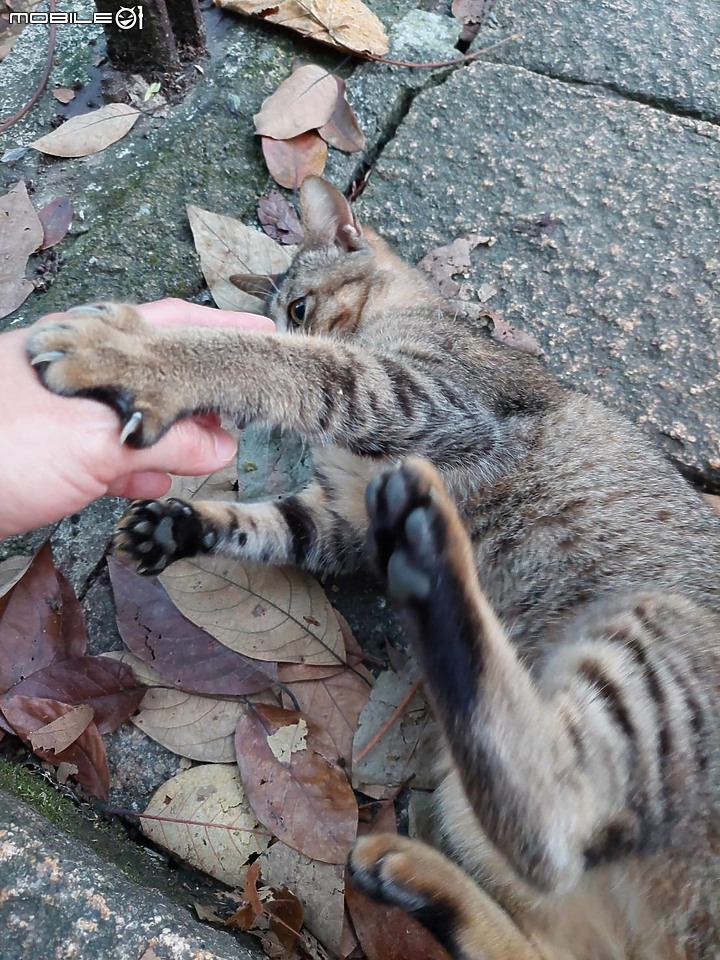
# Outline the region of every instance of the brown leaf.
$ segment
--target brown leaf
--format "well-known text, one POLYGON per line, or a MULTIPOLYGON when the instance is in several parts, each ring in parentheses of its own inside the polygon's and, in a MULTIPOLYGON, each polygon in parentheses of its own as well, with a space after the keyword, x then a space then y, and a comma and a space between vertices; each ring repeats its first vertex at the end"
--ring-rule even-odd
POLYGON ((416 665, 411 662, 403 675, 387 670, 377 678, 366 707, 362 710, 354 740, 352 768, 354 786, 375 784, 393 788, 411 777, 414 786, 433 788, 436 784, 434 757, 436 753, 437 724, 431 718, 421 690, 417 691, 398 715, 399 706, 411 692, 415 683, 416 665), (378 732, 384 729, 384 734, 375 742, 378 732), (364 750, 370 743, 374 744, 368 751, 364 750), (385 729, 386 723, 392 719, 391 725, 385 729))
POLYGON ((41 249, 46 249, 53 246, 62 240, 66 235, 73 218, 73 208, 68 197, 58 197, 48 203, 37 213, 42 225, 44 233, 41 249))
POLYGON ((470 43, 477 34, 482 23, 495 5, 496 0, 453 0, 452 7, 452 13, 463 25, 463 30, 458 42, 470 43))
POLYGON ((287 244, 297 244, 302 243, 304 236, 303 227, 294 209, 286 197, 273 188, 266 196, 261 197, 258 205, 257 214, 265 232, 276 241, 287 244))
MULTIPOLYGON (((75 779, 99 799, 107 800, 109 788, 109 773, 104 743, 95 723, 90 723, 77 739, 65 749, 57 753, 41 749, 34 750, 38 757, 57 767, 64 763, 74 764, 78 769, 75 779)), ((19 736, 26 741, 30 740, 31 734, 58 718, 77 709, 72 706, 51 699, 8 695, 0 698, 0 704, 5 717, 19 736)))
POLYGON ((281 0, 216 0, 217 4, 226 9, 260 18, 269 22, 276 23, 316 40, 339 48, 360 53, 370 53, 381 56, 387 53, 389 45, 387 35, 381 22, 360 0, 281 0))
POLYGON ((533 335, 507 323, 496 313, 488 314, 488 325, 492 338, 508 346, 536 356, 540 356, 544 353, 541 347, 533 335))
POLYGON ((260 866, 260 861, 256 860, 253 864, 248 867, 243 895, 243 899, 249 904, 256 915, 262 915, 264 912, 264 908, 257 891, 257 884, 260 878, 261 871, 260 866))
POLYGON ((41 246, 43 238, 43 228, 29 199, 25 183, 21 181, 0 199, 0 319, 10 314, 22 304, 34 287, 32 283, 24 278, 28 257, 41 246))
POLYGON ((720 514, 720 496, 716 495, 707 494, 703 494, 704 498, 715 511, 716 513, 720 514))
POLYGON ((224 764, 203 764, 181 773, 167 781, 153 796, 144 814, 159 818, 140 817, 143 832, 154 841, 188 862, 219 880, 234 886, 239 883, 243 867, 249 858, 265 849, 271 837, 258 823, 256 816, 250 808, 237 768, 224 764))
POLYGON ((111 103, 99 109, 72 118, 50 133, 34 141, 30 145, 42 152, 53 156, 71 158, 84 157, 101 151, 127 134, 140 116, 140 112, 131 106, 120 103, 111 103))
POLYGON ((236 735, 237 761, 250 802, 260 821, 282 841, 305 855, 326 863, 343 863, 355 838, 357 827, 357 804, 344 772, 336 764, 334 743, 316 724, 298 712, 258 704, 250 709, 238 724, 236 735))
POLYGON ((344 913, 344 865, 323 863, 298 852, 278 840, 262 854, 256 862, 261 869, 264 882, 275 888, 284 884, 298 897, 305 909, 305 924, 334 957, 339 953, 342 936, 344 913))
POLYGON ((91 706, 84 704, 72 707, 65 713, 29 734, 29 741, 34 751, 43 750, 58 753, 62 752, 78 739, 92 721, 94 712, 91 706))
POLYGON ((302 713, 308 716, 324 729, 335 745, 337 756, 343 760, 346 770, 351 769, 353 742, 360 714, 368 701, 373 684, 373 677, 363 666, 352 669, 348 668, 332 676, 319 680, 291 683, 284 694, 284 706, 292 706, 288 694, 292 692, 302 713))
POLYGON ((243 310, 259 313, 266 311, 263 300, 243 292, 230 282, 230 277, 236 274, 272 275, 286 270, 292 258, 290 248, 281 246, 261 232, 229 217, 216 214, 188 204, 187 211, 196 249, 200 257, 202 272, 218 307, 222 309, 243 310))
POLYGON ((358 669, 361 674, 373 682, 372 674, 363 666, 363 652, 354 636, 346 620, 338 611, 333 610, 344 642, 346 662, 344 663, 321 666, 304 663, 290 663, 282 662, 278 664, 278 678, 280 682, 287 684, 303 681, 318 681, 343 673, 347 666, 358 669))
POLYGON ((84 656, 86 650, 88 639, 83 610, 71 584, 60 571, 56 571, 59 587, 61 607, 60 640, 64 657, 71 658, 84 656))
POLYGON ((54 565, 50 547, 47 542, 38 552, 21 578, 0 600, 0 694, 39 669, 66 658, 61 632, 61 590, 54 565))
MULTIPOLYGON (((0 600, 14 586, 25 572, 32 561, 32 557, 27 555, 13 555, 0 562, 0 600)), ((0 606, 0 617, 2 614, 2 609, 0 606)))
POLYGON ((326 142, 313 130, 289 139, 280 140, 265 136, 261 137, 262 150, 269 172, 277 183, 289 189, 297 189, 306 177, 323 173, 327 159, 328 151, 326 142))
POLYGON ((69 705, 89 705, 94 711, 94 722, 101 733, 108 733, 117 729, 136 711, 146 692, 146 688, 136 680, 132 670, 123 663, 115 662, 103 656, 81 656, 56 662, 32 674, 9 690, 7 696, 18 695, 56 700, 69 705))
POLYGON ((277 680, 277 665, 272 663, 257 663, 228 648, 181 614, 169 598, 165 590, 156 578, 142 577, 113 557, 108 557, 108 568, 115 598, 118 629, 125 644, 135 655, 158 670, 167 680, 168 684, 191 693, 236 696, 265 690, 277 680))
POLYGON ((315 580, 306 573, 287 567, 269 567, 239 563, 224 558, 200 556, 175 562, 159 578, 170 598, 184 615, 232 650, 265 661, 306 662, 324 664, 345 662, 344 644, 337 620, 326 596, 315 580), (312 617, 318 625, 307 622, 306 616, 312 617))
POLYGON ((450 298, 457 296, 461 288, 461 284, 455 279, 456 275, 466 273, 470 268, 470 254, 479 244, 487 244, 492 238, 483 236, 479 234, 471 234, 467 236, 458 238, 449 244, 441 246, 430 251, 416 265, 431 276, 436 282, 443 297, 450 298))
POLYGON ((275 933, 285 950, 289 953, 293 950, 298 939, 302 927, 304 914, 303 905, 296 896, 284 886, 274 892, 272 897, 267 900, 265 906, 267 912, 270 916, 270 930, 275 933))
POLYGON ((58 87, 51 91, 53 97, 61 103, 66 104, 72 101, 75 97, 75 92, 73 89, 65 87, 58 87))
POLYGON ((449 955, 431 935, 415 920, 408 913, 397 908, 388 908, 370 900, 358 891, 348 882, 346 889, 346 902, 361 946, 368 960, 407 960, 412 957, 424 960, 450 960, 449 955))
POLYGON ((261 111, 254 116, 256 132, 262 136, 280 140, 295 138, 300 134, 319 128, 329 121, 333 113, 339 93, 335 78, 327 69, 313 64, 304 64, 294 71, 278 87, 274 93, 263 101, 261 111))
POLYGON ((318 129, 319 135, 331 146, 339 150, 350 153, 364 149, 366 141, 365 136, 347 99, 345 82, 340 77, 334 77, 338 90, 337 97, 332 115, 328 121, 318 129))

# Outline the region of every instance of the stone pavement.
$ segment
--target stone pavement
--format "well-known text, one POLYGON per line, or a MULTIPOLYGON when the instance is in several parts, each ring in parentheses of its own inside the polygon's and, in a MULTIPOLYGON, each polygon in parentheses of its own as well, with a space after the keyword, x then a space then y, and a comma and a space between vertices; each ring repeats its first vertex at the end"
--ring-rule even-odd
MULTIPOLYGON (((14 164, 0 163, 0 193, 22 178, 34 182, 36 207, 62 193, 70 196, 80 216, 60 248, 61 268, 47 292, 34 295, 1 327, 97 297, 145 300, 169 294, 207 301, 186 218, 186 202, 251 221, 268 179, 253 131, 252 115, 299 56, 341 71, 369 143, 364 157, 333 154, 327 175, 345 189, 366 164, 373 170, 357 210, 412 260, 468 231, 492 235, 496 242, 474 251, 469 283, 494 292, 485 306, 536 336, 552 369, 565 380, 621 409, 644 427, 683 471, 709 491, 720 492, 720 9, 716 1, 632 0, 500 0, 476 42, 483 47, 519 31, 522 37, 472 64, 432 71, 345 62, 330 51, 238 18, 213 16, 215 40, 203 74, 165 120, 143 121, 121 142, 86 160, 43 160, 32 149, 14 164)), ((151 879, 82 839, 48 823, 27 805, 0 766, 0 884, 0 930, 11 932, 1 951, 8 960, 28 956, 138 958, 151 942, 158 957, 250 957, 243 945, 195 923, 186 908, 155 890, 173 886, 159 868, 151 879), (81 891, 95 891, 92 910, 81 891)), ((82 593, 95 651, 119 645, 101 556, 121 504, 109 500, 63 522, 52 535, 58 560, 82 593)), ((435 62, 456 56, 457 29, 442 0, 367 0, 392 33, 391 57, 435 62)), ((141 805, 156 784, 175 771, 178 760, 129 727, 109 743, 116 803, 141 805)), ((51 86, 87 81, 96 92, 102 38, 85 26, 58 31, 58 55, 51 86)), ((40 76, 44 52, 30 27, 0 69, 0 116, 11 114, 27 97, 30 77, 40 76)), ((377 643, 393 625, 369 584, 354 580, 334 596, 364 642, 377 643)), ((46 131, 59 106, 47 93, 25 119, 0 139, 0 155, 46 131)), ((36 545, 47 530, 0 545, 0 555, 36 545)), ((252 459, 262 462, 261 443, 256 437, 252 459)), ((80 823, 84 815, 70 808, 67 820, 80 823)))

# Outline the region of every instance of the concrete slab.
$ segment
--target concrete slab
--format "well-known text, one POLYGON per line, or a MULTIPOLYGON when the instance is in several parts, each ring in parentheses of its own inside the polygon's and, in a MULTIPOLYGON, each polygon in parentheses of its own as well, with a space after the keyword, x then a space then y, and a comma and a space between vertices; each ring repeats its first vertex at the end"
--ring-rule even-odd
POLYGON ((485 304, 509 322, 534 332, 544 349, 550 366, 560 377, 619 409, 644 426, 687 475, 720 490, 720 258, 720 129, 711 124, 678 117, 589 88, 554 81, 518 67, 477 63, 454 73, 446 83, 420 94, 398 132, 380 158, 358 210, 412 259, 419 259, 428 249, 474 230, 497 238, 493 246, 475 250, 470 284, 490 283, 499 291, 485 304), (538 228, 547 215, 557 223, 538 228))
POLYGON ((673 0, 594 0, 590 3, 573 3, 566 0, 500 0, 476 41, 476 46, 485 46, 500 38, 520 31, 523 38, 491 54, 498 61, 520 65, 545 75, 583 83, 599 84, 631 98, 716 122, 720 121, 720 5, 714 0, 696 0, 692 3, 678 3, 673 0))

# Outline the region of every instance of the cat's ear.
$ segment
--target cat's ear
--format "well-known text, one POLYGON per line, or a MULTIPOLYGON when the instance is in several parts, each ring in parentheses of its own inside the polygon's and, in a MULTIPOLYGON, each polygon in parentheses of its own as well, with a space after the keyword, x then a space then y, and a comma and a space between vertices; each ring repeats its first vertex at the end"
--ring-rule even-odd
POLYGON ((251 295, 261 299, 265 299, 271 295, 278 287, 283 274, 267 275, 241 274, 236 274, 229 277, 230 282, 239 289, 251 295))
POLYGON ((348 202, 339 190, 322 178, 314 176, 305 178, 300 188, 300 199, 301 217, 305 233, 305 243, 310 246, 325 246, 336 245, 347 251, 357 250, 364 245, 360 226, 348 202))

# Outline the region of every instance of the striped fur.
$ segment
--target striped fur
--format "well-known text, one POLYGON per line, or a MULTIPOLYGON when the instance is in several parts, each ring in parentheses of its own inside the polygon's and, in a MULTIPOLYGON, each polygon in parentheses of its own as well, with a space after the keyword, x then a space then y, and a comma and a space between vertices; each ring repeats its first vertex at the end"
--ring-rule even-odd
POLYGON ((720 522, 637 429, 609 410, 558 385, 535 359, 493 343, 439 300, 419 274, 401 262, 373 232, 359 227, 343 198, 327 184, 310 178, 300 190, 307 241, 271 296, 270 309, 283 335, 223 330, 156 330, 145 327, 131 307, 103 305, 33 335, 29 355, 52 354, 40 373, 50 390, 96 397, 115 406, 123 418, 142 412, 135 445, 150 444, 187 411, 216 409, 295 430, 314 446, 317 473, 307 490, 270 504, 140 502, 123 519, 117 544, 149 573, 193 552, 218 552, 268 563, 291 563, 317 571, 353 569, 370 558, 385 579, 425 671, 428 691, 445 731, 438 819, 455 863, 425 845, 389 836, 360 841, 351 858, 351 871, 364 891, 413 912, 463 960, 546 958, 552 960, 695 960, 720 956, 718 792, 719 766, 720 522), (370 480, 370 533, 363 494, 370 480), (394 468, 408 455, 426 460, 394 468))

